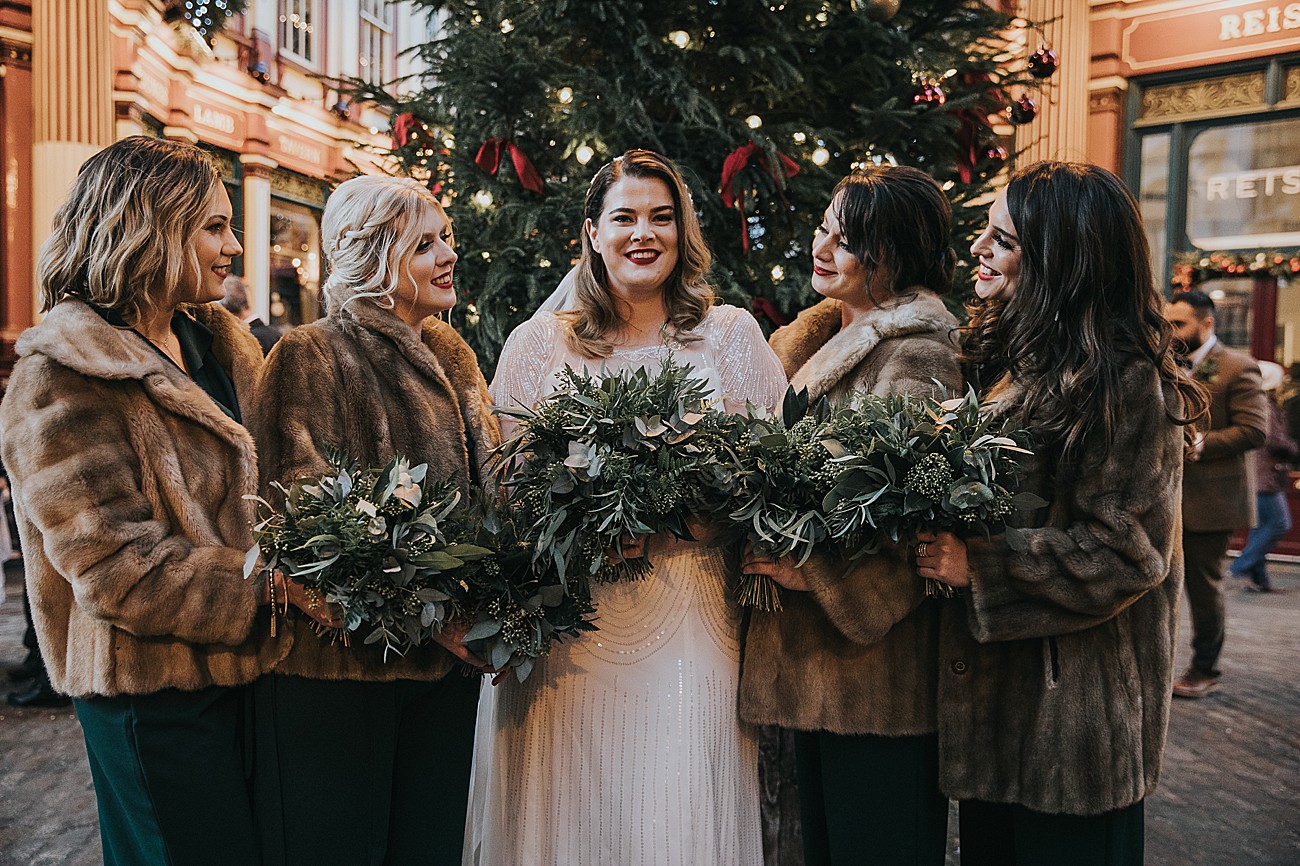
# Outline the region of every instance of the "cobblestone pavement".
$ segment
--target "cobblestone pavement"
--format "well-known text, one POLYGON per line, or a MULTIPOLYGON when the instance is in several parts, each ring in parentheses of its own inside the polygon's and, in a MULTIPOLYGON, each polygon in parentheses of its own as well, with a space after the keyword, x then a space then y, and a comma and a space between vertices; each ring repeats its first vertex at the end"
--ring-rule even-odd
MULTIPOLYGON (((1300 567, 1278 566, 1274 581, 1286 594, 1254 595, 1233 586, 1229 591, 1229 622, 1222 688, 1208 699, 1174 702, 1162 785, 1147 803, 1147 866, 1295 866, 1300 863, 1300 650, 1300 567)), ((0 866, 89 866, 101 862, 94 796, 78 724, 71 711, 15 710, 0 703, 0 866)), ((16 575, 10 575, 8 598, 0 607, 0 670, 16 664, 23 658, 21 597, 16 575)), ((1186 663, 1187 628, 1184 620, 1180 667, 1186 663)), ((960 864, 955 835, 948 866, 960 864)), ((0 672, 0 700, 12 686, 0 672)))

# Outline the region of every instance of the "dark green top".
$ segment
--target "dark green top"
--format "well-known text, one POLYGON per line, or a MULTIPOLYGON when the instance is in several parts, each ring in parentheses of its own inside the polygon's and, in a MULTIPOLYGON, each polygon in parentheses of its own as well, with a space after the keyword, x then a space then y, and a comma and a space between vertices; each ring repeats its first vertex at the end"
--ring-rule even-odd
MULTIPOLYGON (((172 330, 177 336, 189 375, 202 390, 209 395, 221 410, 234 421, 243 424, 233 380, 211 352, 213 333, 209 328, 179 310, 175 310, 171 324, 172 330)), ((110 324, 119 329, 124 329, 128 327, 117 311, 91 306, 110 324)), ((167 354, 137 330, 129 329, 174 367, 175 363, 167 354)))

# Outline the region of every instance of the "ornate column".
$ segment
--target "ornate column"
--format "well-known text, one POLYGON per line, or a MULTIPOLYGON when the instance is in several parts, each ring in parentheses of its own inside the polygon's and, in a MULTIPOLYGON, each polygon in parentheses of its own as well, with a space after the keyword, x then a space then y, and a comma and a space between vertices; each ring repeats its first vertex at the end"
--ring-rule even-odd
POLYGON ((244 277, 252 310, 265 322, 270 323, 270 233, 271 211, 271 174, 279 163, 268 157, 255 154, 240 155, 243 182, 243 248, 244 277))
POLYGON ((32 166, 33 130, 32 53, 31 34, 20 29, 0 28, 0 143, 0 174, 5 192, 0 209, 0 235, 3 239, 0 270, 0 375, 7 375, 14 359, 12 348, 17 336, 33 322, 34 265, 31 227, 33 171, 32 166))
MULTIPOLYGON (((34 250, 38 249, 48 235, 54 211, 63 201, 79 167, 88 157, 114 141, 109 0, 33 0, 34 127, 32 232, 34 250)), ((34 306, 39 304, 36 291, 32 293, 34 306)))
MULTIPOLYGON (((1047 80, 1047 87, 1033 95, 1040 105, 1036 121, 1017 129, 1016 148, 1024 150, 1016 159, 1021 166, 1043 159, 1086 161, 1088 148, 1089 86, 1089 0, 1024 0, 1019 13, 1029 21, 1044 22, 1043 29, 1048 42, 1061 59, 1057 73, 1047 80)), ((1039 47, 1035 41, 1026 46, 1026 55, 1039 47)), ((1032 41, 1037 38, 1031 31, 1026 37, 1032 41)))

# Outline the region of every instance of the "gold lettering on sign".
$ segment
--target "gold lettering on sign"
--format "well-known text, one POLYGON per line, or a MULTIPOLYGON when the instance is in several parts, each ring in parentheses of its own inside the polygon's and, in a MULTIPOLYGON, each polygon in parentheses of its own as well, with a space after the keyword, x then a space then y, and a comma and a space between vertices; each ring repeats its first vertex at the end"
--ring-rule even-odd
POLYGON ((227 134, 232 134, 235 130, 235 118, 231 115, 197 103, 194 109, 194 118, 199 123, 227 134))
POLYGON ((1227 41, 1289 30, 1300 29, 1300 2, 1294 2, 1284 6, 1270 6, 1266 8, 1247 11, 1240 14, 1229 14, 1220 16, 1220 24, 1219 41, 1227 41))
POLYGON ((1249 171, 1218 174, 1207 178, 1206 201, 1268 197, 1276 195, 1300 195, 1300 165, 1295 165, 1249 171))
POLYGON ((324 154, 321 149, 303 141, 280 134, 277 139, 279 149, 284 153, 310 163, 323 166, 324 161, 324 154))

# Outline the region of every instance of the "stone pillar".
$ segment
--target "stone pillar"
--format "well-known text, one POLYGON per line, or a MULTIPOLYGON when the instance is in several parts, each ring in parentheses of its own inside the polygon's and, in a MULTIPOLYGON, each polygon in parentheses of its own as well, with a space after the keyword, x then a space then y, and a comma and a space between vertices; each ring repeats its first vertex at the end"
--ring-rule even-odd
POLYGON ((253 154, 240 155, 243 180, 243 248, 244 276, 252 309, 263 321, 270 323, 270 270, 271 174, 279 164, 269 157, 253 154))
MULTIPOLYGON (((34 117, 32 230, 34 250, 38 250, 48 235, 54 212, 63 201, 80 166, 88 157, 115 141, 112 93, 112 68, 108 0, 33 0, 33 63, 34 117)), ((37 291, 33 293, 33 304, 39 304, 37 291)))
MULTIPOLYGON (((1089 88, 1089 0, 1024 0, 1019 13, 1031 22, 1049 22, 1042 25, 1047 41, 1060 57, 1060 67, 1044 88, 1030 95, 1038 101, 1039 112, 1036 120, 1016 130, 1016 149, 1023 150, 1017 158, 1017 165, 1024 166, 1043 159, 1085 161, 1088 152, 1089 88)), ((1039 47, 1037 34, 1030 30, 1025 35, 1029 41, 1025 50, 1026 57, 1039 47)))

